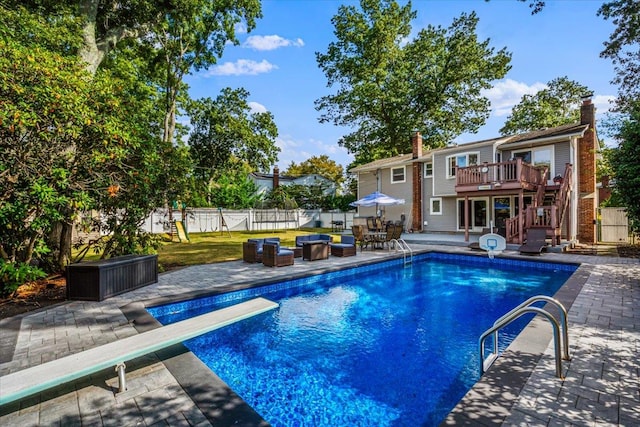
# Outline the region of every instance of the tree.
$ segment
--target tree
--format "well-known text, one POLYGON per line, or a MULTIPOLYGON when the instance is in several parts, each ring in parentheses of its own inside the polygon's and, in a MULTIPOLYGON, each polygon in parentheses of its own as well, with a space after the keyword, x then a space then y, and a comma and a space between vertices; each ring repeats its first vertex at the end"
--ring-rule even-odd
POLYGON ((640 3, 634 0, 615 0, 603 4, 598 12, 598 16, 603 16, 605 20, 612 19, 616 27, 608 41, 604 42, 605 48, 599 56, 611 59, 615 67, 616 76, 611 83, 619 85, 619 96, 617 102, 618 106, 622 108, 629 106, 640 99, 640 3))
POLYGON ((219 207, 233 209, 245 209, 252 208, 262 198, 258 193, 258 187, 254 181, 248 176, 248 171, 240 169, 239 171, 232 170, 227 173, 220 176, 216 181, 211 184, 209 192, 209 202, 207 206, 219 207))
POLYGON ((170 143, 174 136, 179 95, 186 90, 183 79, 186 74, 203 69, 215 64, 229 42, 236 44, 235 26, 242 21, 250 32, 255 26, 255 19, 261 16, 259 0, 245 0, 229 2, 212 2, 208 0, 190 0, 177 2, 166 18, 155 22, 144 38, 152 48, 156 46, 157 63, 161 63, 162 74, 164 78, 162 86, 165 92, 164 109, 165 115, 163 140, 170 143))
POLYGON ((330 43, 326 53, 316 53, 317 62, 327 77, 329 87, 337 87, 336 92, 316 100, 316 109, 321 112, 320 121, 353 128, 353 132, 340 139, 339 143, 356 155, 355 164, 411 151, 410 135, 415 130, 420 130, 428 147, 442 146, 463 132, 476 130, 485 122, 489 114, 489 100, 481 95, 481 90, 489 87, 492 80, 504 77, 509 68, 510 55, 503 49, 495 53, 487 41, 478 41, 475 33, 478 19, 475 13, 462 15, 447 29, 431 26, 420 31, 414 40, 406 41, 411 31, 411 21, 416 15, 409 4, 401 7, 393 0, 360 0, 360 10, 353 6, 342 6, 332 20, 337 41, 330 43))
POLYGON ((632 228, 636 232, 640 232, 640 108, 636 103, 636 107, 632 109, 626 117, 620 119, 621 122, 616 126, 618 130, 616 137, 619 142, 617 149, 613 150, 609 158, 610 163, 615 175, 615 192, 617 196, 622 203, 627 208, 627 212, 632 228))
POLYGON ((604 43, 605 49, 601 52, 601 56, 612 60, 617 74, 611 83, 618 85, 618 97, 616 102, 620 116, 613 127, 618 146, 608 156, 615 179, 614 197, 626 207, 632 228, 636 233, 640 231, 640 46, 640 3, 632 0, 617 0, 604 3, 597 13, 607 19, 612 19, 616 27, 609 39, 604 43))
POLYGON ((269 112, 252 113, 248 101, 249 92, 244 89, 225 88, 215 100, 209 98, 193 101, 187 109, 191 121, 192 129, 188 142, 195 165, 195 174, 203 185, 208 186, 211 180, 215 180, 224 174, 235 164, 246 164, 253 170, 267 170, 275 163, 279 149, 274 142, 278 134, 273 115, 269 112))
POLYGON ((499 132, 503 135, 512 134, 531 131, 544 128, 549 128, 580 121, 580 113, 581 97, 590 93, 588 88, 575 81, 570 80, 565 76, 554 79, 547 83, 547 88, 540 91, 533 95, 525 94, 519 104, 513 107, 511 115, 507 119, 499 132))
POLYGON ((95 225, 96 229, 111 235, 104 248, 104 256, 146 251, 152 240, 140 230, 140 225, 158 203, 159 188, 175 179, 172 175, 185 176, 184 155, 171 157, 177 150, 167 151, 159 139, 161 121, 155 103, 158 94, 155 88, 140 77, 140 62, 128 57, 115 57, 93 76, 86 72, 83 64, 74 53, 63 48, 75 42, 72 36, 67 43, 55 34, 73 34, 23 10, 16 12, 0 9, 3 23, 9 22, 16 27, 8 30, 1 25, 0 94, 3 103, 0 112, 0 176, 12 185, 2 185, 0 211, 2 258, 29 263, 33 258, 50 271, 61 271, 68 264, 71 246, 70 240, 55 238, 68 234, 57 229, 70 230, 79 213, 84 210, 97 209, 104 215, 95 225), (44 35, 43 42, 32 34, 44 35), (48 48, 68 52, 62 55, 48 48))
POLYGON ((312 174, 317 174, 326 178, 334 182, 338 186, 344 182, 344 168, 326 155, 321 155, 319 156, 313 156, 299 164, 292 161, 282 175, 293 176, 298 176, 312 174))

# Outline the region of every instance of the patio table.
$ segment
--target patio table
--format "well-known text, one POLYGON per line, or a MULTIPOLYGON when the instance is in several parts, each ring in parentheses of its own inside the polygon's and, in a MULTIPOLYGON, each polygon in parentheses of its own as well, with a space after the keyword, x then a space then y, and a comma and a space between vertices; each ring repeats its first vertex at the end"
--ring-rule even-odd
POLYGON ((303 260, 307 260, 312 261, 317 260, 328 259, 329 253, 329 242, 324 240, 317 240, 313 241, 306 241, 302 242, 302 250, 303 260))
POLYGON ((377 231, 369 231, 364 233, 365 237, 369 237, 369 239, 372 244, 372 248, 375 249, 383 249, 384 247, 384 242, 386 238, 387 232, 377 231))

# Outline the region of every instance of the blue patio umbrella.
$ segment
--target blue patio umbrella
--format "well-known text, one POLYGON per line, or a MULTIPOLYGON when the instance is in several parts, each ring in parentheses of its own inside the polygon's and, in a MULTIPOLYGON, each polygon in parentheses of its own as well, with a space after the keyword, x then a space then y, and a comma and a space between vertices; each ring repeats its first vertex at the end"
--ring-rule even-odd
POLYGON ((380 205, 384 206, 393 205, 400 205, 405 203, 405 199, 397 199, 377 191, 349 204, 352 206, 360 206, 367 207, 380 205))

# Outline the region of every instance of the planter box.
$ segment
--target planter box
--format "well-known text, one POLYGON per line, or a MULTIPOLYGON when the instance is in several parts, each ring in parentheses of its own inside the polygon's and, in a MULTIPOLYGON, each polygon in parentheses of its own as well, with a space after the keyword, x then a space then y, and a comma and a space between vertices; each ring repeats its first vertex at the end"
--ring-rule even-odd
POLYGON ((157 255, 127 255, 104 260, 73 264, 67 266, 67 299, 79 300, 98 301, 157 282, 158 273, 157 262, 157 255))

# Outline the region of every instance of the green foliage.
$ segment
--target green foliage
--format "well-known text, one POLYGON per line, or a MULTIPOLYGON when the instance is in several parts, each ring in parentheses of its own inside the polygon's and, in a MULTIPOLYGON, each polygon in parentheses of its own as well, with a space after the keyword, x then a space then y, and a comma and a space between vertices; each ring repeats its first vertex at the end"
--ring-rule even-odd
POLYGON ((580 123, 580 113, 581 97, 590 93, 589 88, 577 82, 570 80, 565 76, 554 79, 547 83, 547 88, 540 91, 533 95, 524 95, 519 104, 513 107, 511 115, 507 119, 500 131, 501 135, 506 135, 527 132, 544 128, 549 128, 571 123, 580 123))
MULTIPOLYGON (((349 204, 357 198, 352 194, 343 195, 327 194, 325 186, 319 185, 305 185, 291 184, 293 185, 280 186, 275 196, 273 192, 269 193, 265 199, 274 201, 274 197, 279 197, 282 199, 275 199, 289 201, 288 206, 294 206, 291 202, 295 203, 295 207, 306 209, 340 210, 345 211, 354 210, 349 204)), ((273 207, 281 207, 286 205, 286 203, 275 204, 275 202, 273 207)))
POLYGON ((323 200, 325 197, 325 193, 326 187, 323 185, 310 185, 290 184, 292 185, 281 186, 283 192, 286 193, 289 199, 294 200, 299 208, 308 209, 317 209, 323 207, 323 200))
POLYGON ((608 41, 604 42, 605 48, 599 56, 611 59, 614 65, 616 75, 612 82, 619 87, 617 104, 623 110, 631 108, 633 104, 640 99, 640 3, 636 0, 616 0, 605 2, 597 13, 606 20, 611 19, 615 27, 608 41))
POLYGON ((272 208, 285 209, 289 210, 298 208, 297 202, 292 198, 291 198, 287 192, 287 186, 279 186, 278 188, 272 189, 265 195, 264 199, 257 203, 255 207, 261 209, 270 209, 272 208))
POLYGON ((192 125, 192 131, 188 140, 195 166, 194 174, 201 183, 205 185, 239 163, 244 163, 254 170, 268 170, 275 162, 279 148, 274 144, 278 133, 271 113, 252 113, 248 101, 249 92, 243 89, 225 88, 215 100, 209 98, 193 101, 187 109, 192 125))
MULTIPOLYGON (((48 239, 59 223, 70 226, 81 210, 96 209, 104 216, 93 224, 95 230, 112 235, 104 247, 104 256, 146 251, 154 246, 151 238, 139 232, 140 225, 151 210, 163 203, 163 188, 179 182, 188 172, 188 154, 186 149, 164 144, 158 139, 160 121, 155 102, 160 96, 155 87, 148 85, 140 61, 123 53, 121 57, 112 56, 94 76, 87 73, 76 55, 71 53, 65 56, 33 43, 27 35, 18 32, 15 36, 0 40, 0 49, 4 53, 0 59, 0 173, 8 184, 0 189, 0 248, 3 259, 27 263, 36 255, 44 267, 53 270, 63 267, 56 256, 65 250, 48 239)), ((49 24, 23 10, 19 18, 27 22, 29 31, 41 24, 43 33, 50 31, 49 24)))
POLYGON ((476 34, 478 19, 475 13, 461 15, 447 28, 429 26, 419 32, 413 40, 406 42, 411 32, 411 20, 417 17, 410 4, 401 7, 395 0, 361 0, 359 9, 353 6, 342 6, 332 20, 337 41, 330 43, 326 54, 316 53, 317 62, 326 75, 329 87, 337 87, 336 92, 316 100, 316 109, 322 112, 320 121, 354 128, 353 132, 343 137, 338 143, 356 155, 354 165, 411 151, 410 135, 415 129, 422 132, 427 147, 443 146, 462 133, 476 131, 489 116, 489 100, 480 94, 483 89, 489 89, 491 80, 503 78, 509 69, 510 55, 505 49, 497 51, 489 47, 489 41, 479 41, 476 34))
POLYGON ((262 197, 257 194, 258 188, 254 181, 243 171, 238 173, 226 174, 219 177, 218 180, 211 185, 209 197, 210 201, 207 206, 231 209, 247 209, 253 207, 262 197))
POLYGON ((326 155, 321 155, 319 156, 313 156, 299 164, 292 161, 288 167, 283 173, 283 175, 292 176, 297 176, 313 174, 317 174, 326 178, 334 182, 338 186, 343 183, 345 179, 343 167, 332 160, 326 155))
POLYGON ((636 104, 630 111, 626 117, 622 118, 618 126, 617 140, 620 142, 617 149, 612 151, 609 157, 615 180, 615 194, 619 199, 621 205, 627 207, 627 212, 633 231, 640 232, 640 104, 636 104))
MULTIPOLYGON (((78 178, 79 171, 86 171, 89 160, 80 154, 83 149, 105 139, 102 129, 96 125, 99 119, 92 108, 94 100, 92 87, 82 67, 74 56, 62 56, 30 42, 22 43, 26 36, 19 32, 15 38, 9 37, 0 38, 0 101, 0 175, 3 181, 0 192, 0 253, 5 260, 29 263, 33 256, 48 253, 45 238, 55 222, 68 218, 70 212, 87 206, 88 200, 84 181, 78 178)), ((32 31, 42 25, 40 19, 22 10, 17 16, 0 8, 3 18, 12 16, 25 24, 25 29, 32 31)), ((41 29, 46 33, 52 29, 45 26, 41 29)))
POLYGON ((23 263, 8 262, 0 258, 0 297, 4 298, 13 294, 23 284, 27 282, 46 277, 46 273, 39 268, 23 263))

